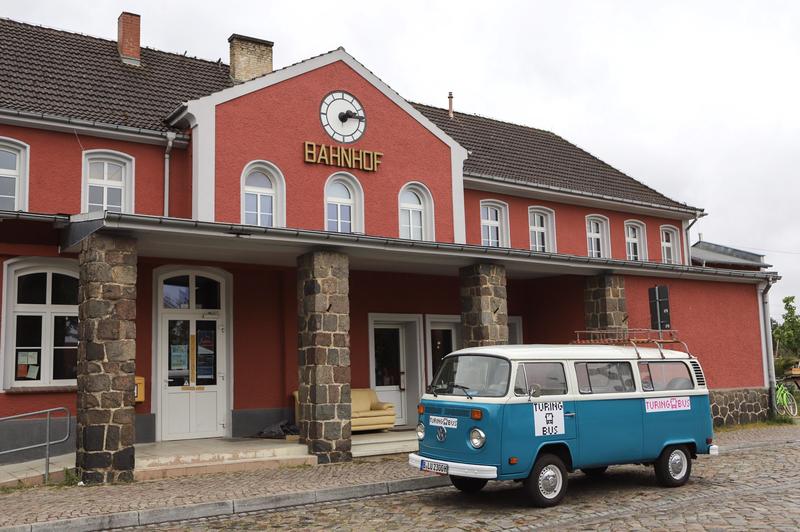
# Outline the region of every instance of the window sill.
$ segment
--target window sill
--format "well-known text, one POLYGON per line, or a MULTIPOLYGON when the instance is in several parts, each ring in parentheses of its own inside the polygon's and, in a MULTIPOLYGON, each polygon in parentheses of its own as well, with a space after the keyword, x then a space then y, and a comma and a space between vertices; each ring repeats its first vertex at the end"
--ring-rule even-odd
POLYGON ((66 393, 77 392, 77 385, 63 385, 61 386, 27 386, 29 387, 22 386, 12 387, 5 390, 5 393, 10 394, 26 394, 49 393, 66 393))

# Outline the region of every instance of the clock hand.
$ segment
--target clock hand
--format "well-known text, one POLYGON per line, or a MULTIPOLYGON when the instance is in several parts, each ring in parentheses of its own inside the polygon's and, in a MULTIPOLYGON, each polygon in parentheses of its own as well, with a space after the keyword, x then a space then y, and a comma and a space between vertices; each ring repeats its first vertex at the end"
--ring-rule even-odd
POLYGON ((365 120, 365 117, 356 115, 356 113, 351 110, 347 110, 346 112, 340 112, 338 116, 339 120, 343 123, 347 121, 348 119, 353 118, 361 121, 365 120))

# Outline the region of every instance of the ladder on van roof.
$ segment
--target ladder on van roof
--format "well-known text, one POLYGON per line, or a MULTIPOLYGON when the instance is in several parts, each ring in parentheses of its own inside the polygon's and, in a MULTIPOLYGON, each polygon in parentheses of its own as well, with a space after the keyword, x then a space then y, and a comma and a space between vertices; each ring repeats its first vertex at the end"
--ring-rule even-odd
POLYGON ((614 329, 592 330, 583 330, 575 331, 577 337, 573 344, 614 345, 630 345, 634 348, 638 359, 642 358, 638 348, 650 345, 657 346, 662 359, 666 359, 664 352, 664 345, 682 345, 688 358, 695 358, 691 353, 686 343, 678 338, 678 331, 674 330, 639 329, 615 328, 614 329))

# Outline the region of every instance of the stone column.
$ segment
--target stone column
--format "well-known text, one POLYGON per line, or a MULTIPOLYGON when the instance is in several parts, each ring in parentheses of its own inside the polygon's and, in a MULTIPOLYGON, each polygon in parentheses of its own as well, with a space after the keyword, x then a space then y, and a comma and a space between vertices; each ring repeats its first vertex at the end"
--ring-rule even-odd
POLYGON ((508 344, 508 315, 507 304, 506 271, 504 266, 491 264, 476 264, 459 269, 460 287, 462 335, 463 347, 474 347, 487 345, 508 344))
POLYGON ((590 330, 628 329, 628 318, 626 302, 624 277, 617 275, 600 275, 587 278, 584 291, 585 313, 585 327, 590 330))
POLYGON ((309 452, 317 456, 319 463, 351 461, 351 377, 350 368, 349 259, 347 255, 328 251, 314 251, 298 257, 298 349, 300 418, 298 424, 301 438, 308 446, 309 452))
POLYGON ((80 277, 79 304, 79 334, 77 392, 77 453, 76 464, 79 478, 86 483, 103 483, 133 480, 134 460, 134 412, 135 338, 137 259, 136 241, 132 238, 101 234, 94 234, 84 239, 79 257, 80 277))

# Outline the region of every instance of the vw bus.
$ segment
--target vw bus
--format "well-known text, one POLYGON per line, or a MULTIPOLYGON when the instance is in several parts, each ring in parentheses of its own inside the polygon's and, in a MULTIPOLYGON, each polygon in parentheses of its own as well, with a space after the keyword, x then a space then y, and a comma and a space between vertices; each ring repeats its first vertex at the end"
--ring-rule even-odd
POLYGON ((653 465, 660 485, 673 487, 685 484, 689 478, 693 459, 699 454, 718 454, 718 447, 712 444, 713 432, 708 393, 700 363, 688 353, 654 348, 601 345, 522 345, 469 348, 446 355, 438 372, 419 404, 417 433, 420 452, 408 455, 411 467, 449 476, 456 489, 472 493, 481 490, 489 480, 520 480, 536 506, 556 506, 566 494, 569 473, 578 470, 591 477, 602 475, 609 466, 620 464, 653 465))

